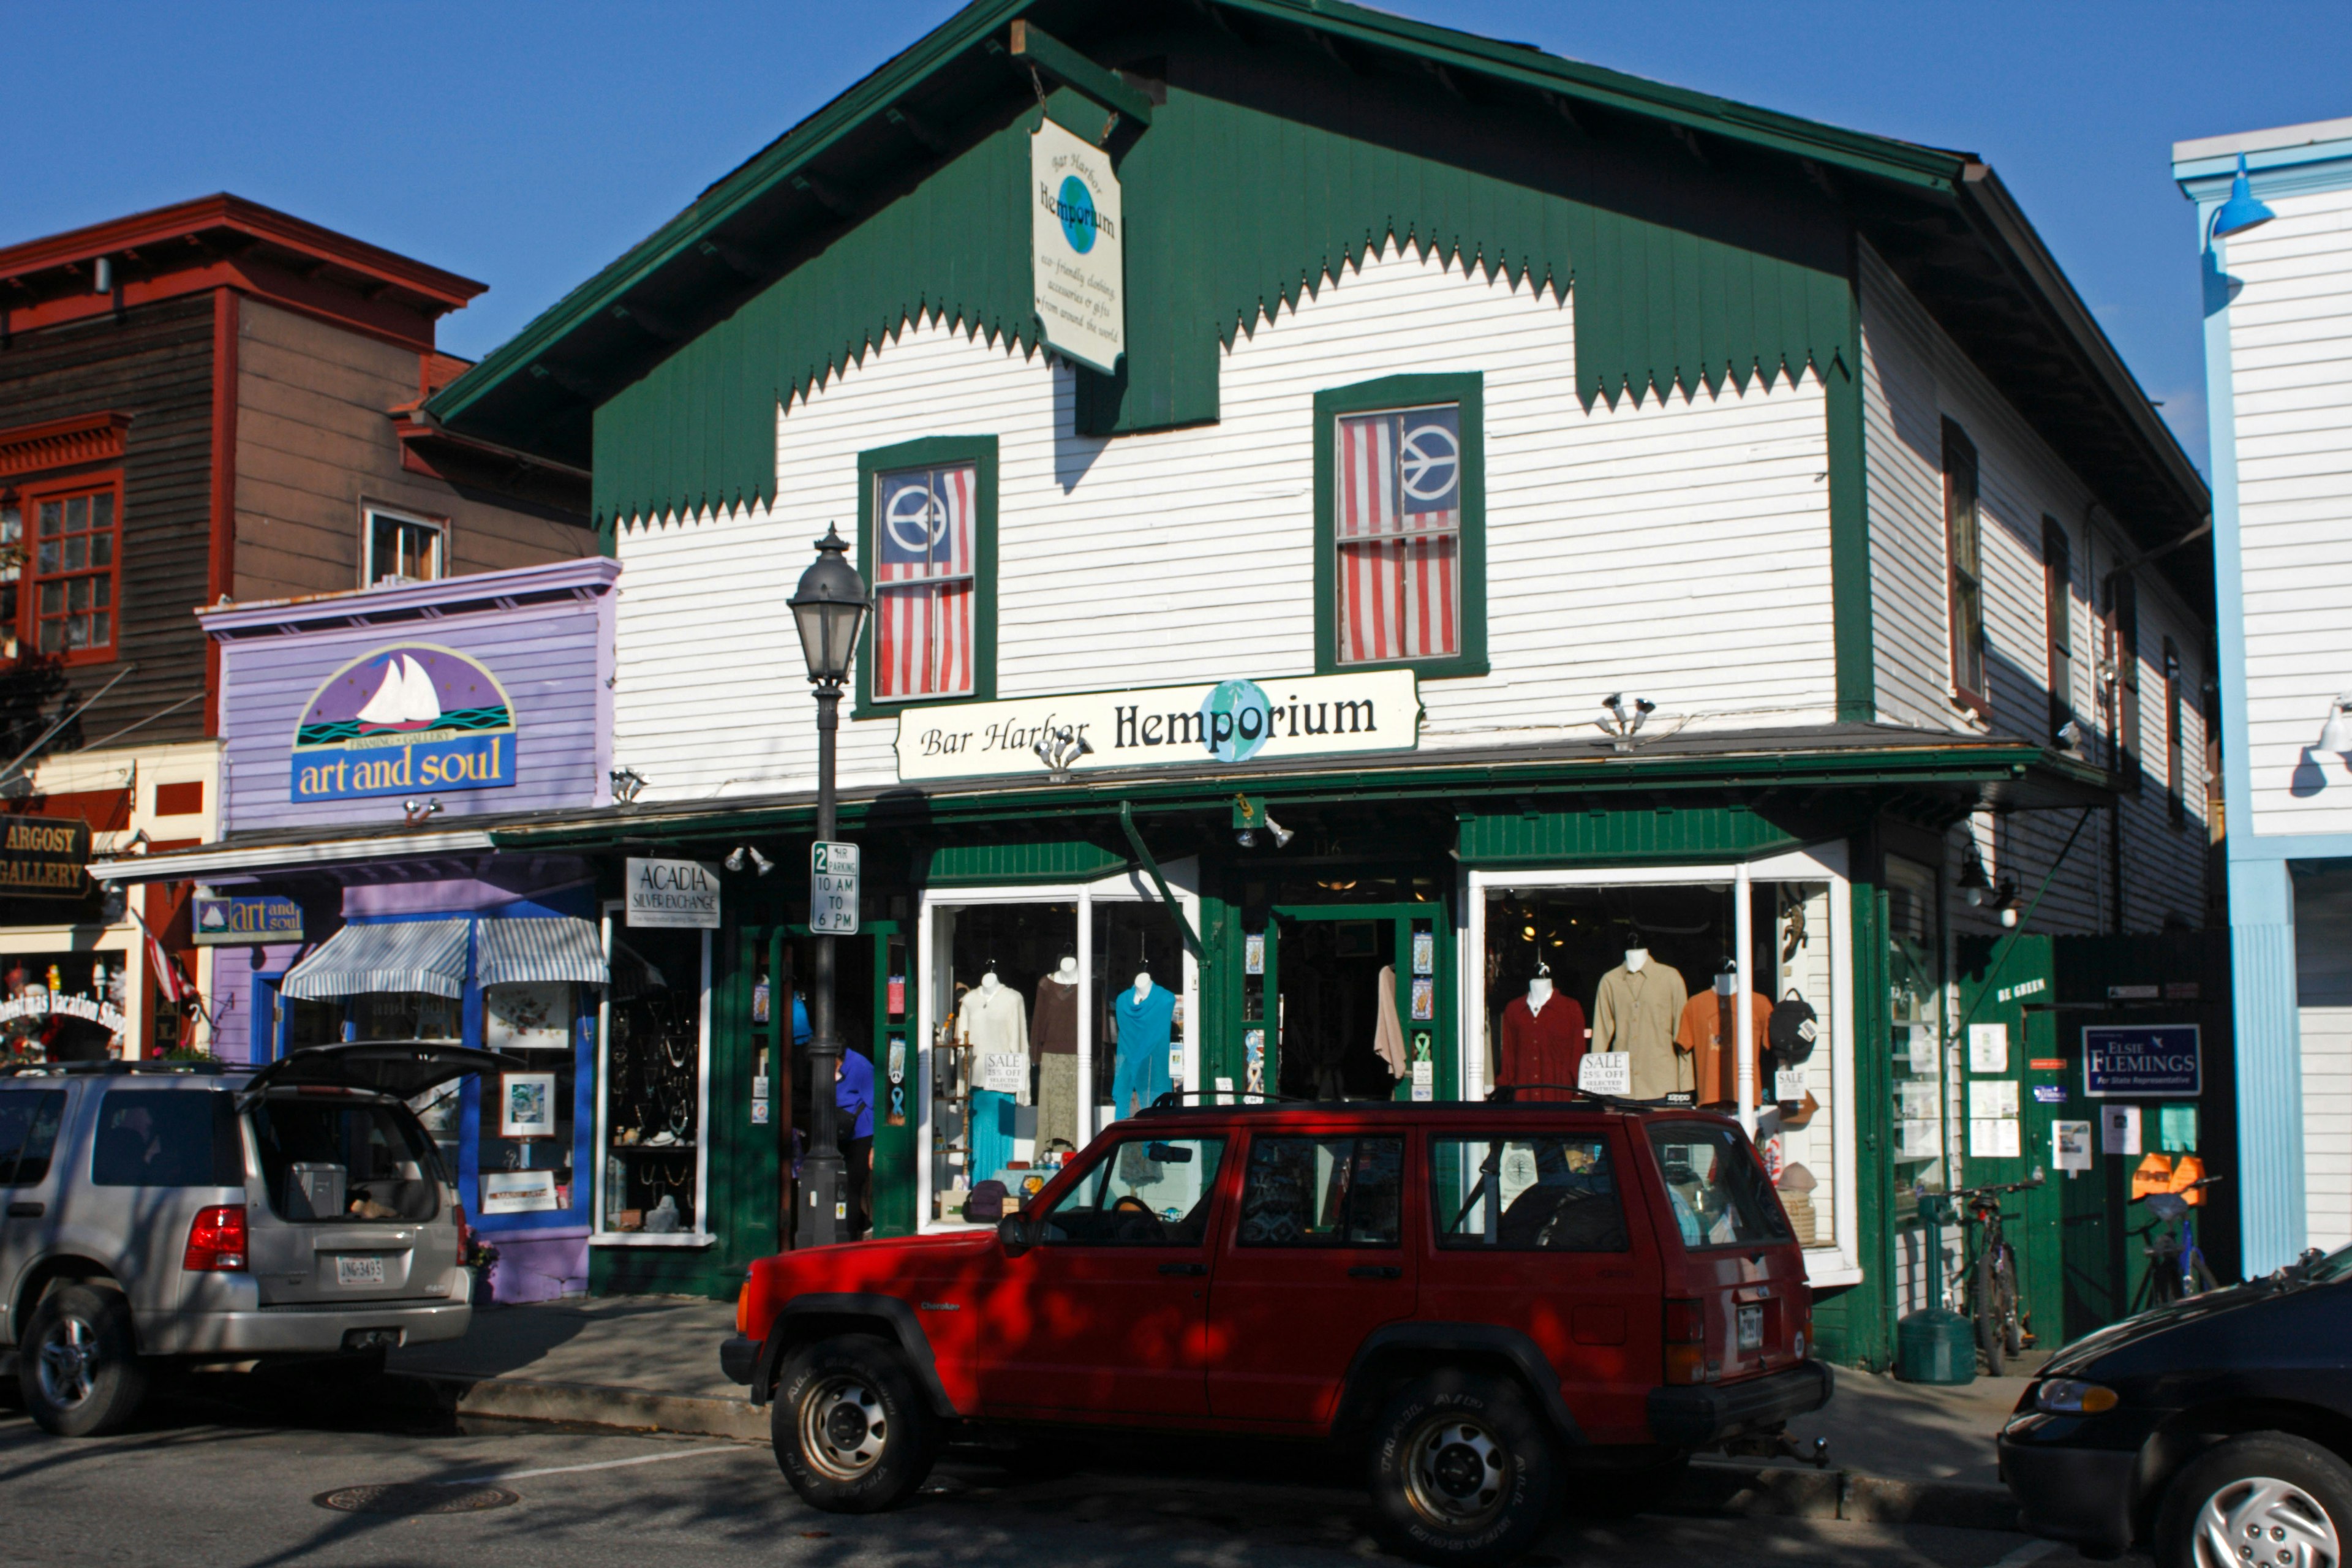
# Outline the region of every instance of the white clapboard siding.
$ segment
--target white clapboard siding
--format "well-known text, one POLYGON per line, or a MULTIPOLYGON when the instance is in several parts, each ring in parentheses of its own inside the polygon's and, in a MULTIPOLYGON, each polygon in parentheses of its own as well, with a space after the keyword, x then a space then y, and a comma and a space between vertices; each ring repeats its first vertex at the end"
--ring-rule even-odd
MULTIPOLYGON (((805 685, 784 601, 826 521, 856 527, 857 452, 920 437, 992 434, 1000 446, 997 694, 1002 698, 1312 671, 1313 395, 1386 374, 1476 370, 1485 377, 1490 676, 1424 682, 1424 747, 1500 743, 1584 725, 1612 689, 1739 725, 1823 720, 1833 704, 1823 396, 1817 380, 1586 413, 1574 395, 1572 310, 1558 296, 1391 249, 1240 338, 1222 360, 1222 418, 1214 426, 1108 440, 1073 437, 1069 372, 930 322, 913 326, 780 414, 776 507, 623 530, 615 757, 648 776, 648 800, 804 787, 814 758, 805 685)), ((845 723, 840 749, 845 783, 882 785, 895 779, 894 721, 845 723)))
MULTIPOLYGON (((2128 550, 2118 532, 2088 524, 2093 495, 1929 316, 1881 258, 1864 246, 1862 279, 1866 455, 1879 715, 1885 721, 1969 732, 1999 732, 2046 743, 2049 688, 2043 571, 2043 517, 2055 518, 2071 539, 2072 709, 2094 733, 2090 759, 2109 762, 2109 721, 2096 686, 2102 634, 2093 586, 2128 550), (1942 420, 1948 416, 1969 436, 1979 457, 1990 722, 1966 713, 1952 701, 1942 468, 1942 420)), ((2056 932, 2157 930, 2169 914, 2203 924, 2205 861, 2204 731, 2198 706, 2205 637, 2195 618, 2155 572, 2139 574, 2141 740, 2148 784, 2121 810, 2126 873, 2120 929, 2108 869, 2112 824, 2103 818, 2087 825, 2043 900, 2035 927, 2056 932), (2183 658, 2183 826, 2173 826, 2164 788, 2163 639, 2169 635, 2183 658)), ((2076 821, 2071 811, 1979 817, 1973 828, 1990 878, 2018 877, 2023 900, 2039 888, 2076 821)), ((2000 931, 1996 916, 1957 908, 1957 929, 2000 931)), ((1953 833, 1950 870, 1959 868, 1965 827, 1953 833)))
POLYGON ((2250 818, 2256 834, 2352 832, 2352 767, 2339 755, 2311 751, 2334 697, 2352 685, 2352 191, 2269 197, 2275 221, 2226 242, 2225 265, 2236 286, 2228 318, 2243 595, 2250 818))
POLYGON ((2297 877, 2295 898, 2301 1079, 2309 1245, 2330 1248, 2352 1243, 2352 882, 2341 876, 2297 877))

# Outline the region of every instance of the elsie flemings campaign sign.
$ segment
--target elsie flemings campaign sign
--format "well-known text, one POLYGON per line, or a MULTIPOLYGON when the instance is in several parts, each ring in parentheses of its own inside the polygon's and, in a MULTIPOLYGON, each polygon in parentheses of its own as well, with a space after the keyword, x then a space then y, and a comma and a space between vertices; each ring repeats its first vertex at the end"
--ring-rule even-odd
POLYGON ((518 782, 515 719, 507 693, 486 666, 453 648, 420 642, 376 648, 342 666, 319 687, 300 715, 291 754, 290 795, 296 804, 431 791, 469 790, 513 786, 518 782))
POLYGON ((1212 683, 906 709, 899 714, 897 747, 899 777, 907 781, 985 776, 1035 776, 1138 766, 1230 763, 1416 749, 1421 711, 1415 675, 1407 669, 1268 680, 1235 679, 1212 683))

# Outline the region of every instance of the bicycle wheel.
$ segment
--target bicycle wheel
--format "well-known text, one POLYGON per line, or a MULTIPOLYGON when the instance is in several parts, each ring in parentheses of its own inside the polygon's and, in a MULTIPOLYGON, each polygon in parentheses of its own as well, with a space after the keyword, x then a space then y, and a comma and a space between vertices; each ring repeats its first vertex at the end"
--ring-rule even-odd
POLYGON ((2000 1376, 2004 1369, 2004 1336, 1999 1313, 1996 1262, 1990 1252, 1979 1256, 1975 1266, 1971 1303, 1979 1345, 1990 1375, 2000 1376))
POLYGON ((2004 1244, 2000 1249, 1995 1270, 1995 1300, 1997 1321, 2000 1327, 2003 1348, 2006 1357, 2013 1359, 2021 1353, 2024 1347, 2019 1293, 2015 1276, 2013 1250, 2004 1244))

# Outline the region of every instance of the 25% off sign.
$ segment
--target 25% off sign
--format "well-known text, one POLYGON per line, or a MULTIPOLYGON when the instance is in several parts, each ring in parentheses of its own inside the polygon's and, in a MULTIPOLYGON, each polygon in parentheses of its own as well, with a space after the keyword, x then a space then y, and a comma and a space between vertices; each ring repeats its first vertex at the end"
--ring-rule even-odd
POLYGON ((859 847, 850 843, 817 841, 812 847, 810 931, 815 934, 854 935, 859 931, 859 847))

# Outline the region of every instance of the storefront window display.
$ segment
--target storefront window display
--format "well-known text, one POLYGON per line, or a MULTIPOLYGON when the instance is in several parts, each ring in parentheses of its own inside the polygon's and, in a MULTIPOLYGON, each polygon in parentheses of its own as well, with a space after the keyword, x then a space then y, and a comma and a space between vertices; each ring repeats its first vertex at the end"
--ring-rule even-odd
MULTIPOLYGON (((1809 854, 1748 866, 1591 872, 1473 871, 1470 969, 1465 1089, 1471 1098, 1508 1093, 1513 1100, 1560 1099, 1579 1084, 1638 1100, 1698 1105, 1738 1115, 1751 1126, 1800 1242, 1809 1249, 1851 1248, 1851 1197, 1840 1177, 1853 1163, 1853 1121, 1841 1090, 1849 1070, 1846 884, 1840 865, 1809 854)), ((1852 1259, 1816 1258, 1832 1275, 1852 1259)))
POLYGON ((524 1070, 506 1072, 483 1086, 479 1165, 483 1174, 482 1203, 484 1213, 523 1213, 569 1209, 572 1205, 575 1059, 572 1041, 579 987, 563 982, 487 986, 483 994, 483 1038, 486 1048, 513 1055, 527 1064, 524 1070))
MULTIPOLYGON (((608 910, 608 957, 611 973, 603 1022, 604 1050, 599 1142, 604 1154, 597 1206, 599 1242, 703 1239, 707 1153, 701 1135, 707 1111, 709 933, 696 930, 633 929, 620 925, 617 910, 608 910)), ((549 1026, 544 1018, 512 1022, 549 1026)))
POLYGON ((1189 1083, 1196 1065, 1197 969, 1172 917, 1139 877, 1079 887, 939 892, 927 896, 920 952, 922 1015, 914 1035, 921 1043, 918 1189, 929 1194, 926 1226, 968 1224, 973 1191, 992 1181, 1015 1203, 1106 1125, 1189 1083))
POLYGON ((124 960, 116 951, 0 955, 0 1060, 66 1062, 100 1060, 121 1055, 126 1032, 124 960))
POLYGON ((1892 1058, 1890 1078, 1895 1100, 1893 1173, 1898 1210, 1910 1211, 1920 1191, 1939 1192, 1948 1185, 1946 1068, 1942 1047, 1941 930, 1936 873, 1927 866, 1889 855, 1885 862, 1892 1058))

